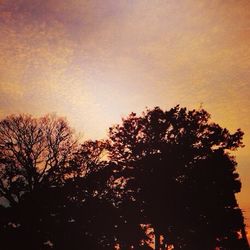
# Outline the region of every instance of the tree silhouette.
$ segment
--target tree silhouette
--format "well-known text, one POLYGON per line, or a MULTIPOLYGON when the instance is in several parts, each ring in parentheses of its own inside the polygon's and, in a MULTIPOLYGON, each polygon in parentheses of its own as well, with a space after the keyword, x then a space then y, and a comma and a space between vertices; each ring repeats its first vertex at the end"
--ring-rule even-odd
POLYGON ((14 115, 6 118, 0 122, 0 147, 1 151, 0 156, 0 196, 4 197, 12 207, 19 202, 22 195, 35 189, 43 185, 48 186, 58 185, 63 182, 68 161, 76 142, 73 138, 73 132, 64 119, 49 115, 41 118, 34 118, 28 115, 14 115))
POLYGON ((107 146, 105 141, 86 141, 73 153, 64 172, 63 182, 58 185, 48 183, 41 185, 26 193, 22 194, 21 199, 15 205, 1 210, 0 219, 0 229, 3 237, 0 240, 1 247, 12 250, 12 249, 21 248, 29 250, 36 249, 56 249, 58 250, 69 249, 75 250, 86 249, 94 250, 99 249, 112 249, 119 244, 122 249, 128 249, 133 245, 137 249, 141 249, 141 239, 146 238, 145 233, 137 222, 136 216, 132 217, 124 206, 119 206, 120 196, 116 189, 115 179, 114 174, 116 169, 115 165, 106 161, 105 152, 107 146))
POLYGON ((174 249, 215 249, 216 245, 222 249, 248 249, 248 244, 245 235, 245 227, 242 213, 235 199, 235 193, 239 192, 241 186, 238 174, 236 172, 236 162, 229 152, 241 146, 243 133, 240 129, 231 135, 227 129, 222 128, 217 124, 211 122, 209 114, 204 110, 194 110, 188 111, 184 108, 177 106, 165 112, 158 107, 152 110, 146 110, 140 118, 133 113, 123 120, 121 125, 114 125, 109 131, 110 159, 120 166, 120 178, 123 178, 127 190, 136 202, 142 214, 142 223, 147 223, 153 225, 155 236, 155 249, 165 249, 167 245, 174 245, 174 249), (160 240, 160 235, 164 237, 163 244, 160 240))
POLYGON ((85 141, 80 145, 76 143, 73 131, 64 119, 49 115, 41 118, 33 118, 28 115, 10 116, 0 121, 0 246, 5 249, 47 250, 52 249, 58 250, 69 249, 76 250, 85 249, 94 250, 129 249, 151 249, 153 232, 155 243, 155 249, 184 249, 188 250, 209 249, 242 250, 249 249, 245 231, 244 218, 234 195, 242 189, 239 177, 236 171, 237 164, 230 152, 242 146, 243 131, 239 130, 232 134, 227 130, 212 122, 208 113, 203 110, 188 110, 177 106, 166 112, 157 107, 151 110, 146 110, 140 117, 133 113, 123 120, 122 124, 113 126, 109 132, 109 139, 105 141, 85 141), (146 230, 151 227, 152 233, 146 230))
POLYGON ((45 223, 53 220, 53 212, 64 196, 59 191, 66 181, 69 169, 69 161, 72 157, 73 150, 76 146, 76 141, 74 138, 73 131, 69 126, 65 119, 57 117, 53 115, 48 115, 41 118, 34 118, 29 115, 13 115, 3 119, 0 123, 0 189, 1 205, 6 206, 1 208, 0 221, 0 229, 3 236, 1 239, 1 245, 6 249, 15 249, 19 247, 26 249, 47 249, 50 245, 49 240, 47 245, 42 245, 46 241, 47 233, 50 225, 45 223))
POLYGON ((148 238, 139 224, 137 216, 129 212, 126 203, 121 203, 121 200, 125 199, 124 195, 119 190, 116 178, 117 170, 118 172, 117 165, 111 162, 107 161, 107 150, 108 146, 107 141, 85 141, 76 153, 71 165, 74 176, 71 180, 73 186, 72 190, 78 196, 74 199, 77 205, 81 204, 82 207, 79 211, 79 216, 77 220, 85 222, 86 226, 84 230, 87 235, 91 235, 92 241, 98 243, 93 249, 114 249, 114 246, 119 245, 121 249, 128 249, 132 246, 139 250, 142 247, 141 240, 148 238))

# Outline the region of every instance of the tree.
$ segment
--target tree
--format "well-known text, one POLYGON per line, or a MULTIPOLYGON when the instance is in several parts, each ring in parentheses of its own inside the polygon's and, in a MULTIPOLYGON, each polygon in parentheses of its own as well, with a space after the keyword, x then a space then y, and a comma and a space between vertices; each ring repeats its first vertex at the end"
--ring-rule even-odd
POLYGON ((51 228, 55 229, 59 224, 55 221, 59 217, 53 215, 59 212, 63 212, 58 205, 64 205, 65 197, 62 192, 62 188, 70 175, 69 168, 69 162, 76 147, 77 143, 74 137, 74 133, 64 118, 60 118, 53 115, 49 115, 39 118, 34 118, 29 115, 11 115, 0 121, 0 194, 2 206, 0 216, 0 224, 2 236, 0 245, 7 249, 25 248, 26 249, 48 249, 51 242, 49 241, 51 228))
POLYGON ((155 249, 162 250, 172 245, 176 249, 219 249, 242 250, 248 249, 243 216, 234 194, 240 191, 241 185, 236 169, 237 163, 229 152, 242 146, 243 131, 239 130, 232 134, 210 120, 210 116, 205 110, 188 110, 177 106, 169 111, 163 111, 159 108, 147 110, 140 117, 133 113, 120 124, 111 128, 108 141, 87 141, 78 146, 74 138, 73 132, 64 119, 53 116, 34 118, 28 115, 10 116, 0 121, 0 196, 8 202, 8 207, 0 207, 0 228, 1 232, 0 245, 7 249, 24 248, 28 250, 37 249, 70 249, 74 250, 87 249, 113 249, 117 244, 122 249, 150 249, 145 228, 152 226, 155 238, 155 249))
POLYGON ((75 221, 81 221, 80 225, 77 231, 88 236, 90 241, 96 245, 87 249, 114 249, 114 246, 119 245, 121 249, 130 249, 132 246, 136 249, 142 249, 141 240, 147 237, 140 225, 137 223, 138 219, 137 214, 131 214, 125 203, 120 202, 125 199, 124 194, 121 193, 118 187, 116 176, 118 170, 116 164, 108 161, 107 154, 107 141, 93 141, 89 140, 82 144, 74 155, 71 165, 73 175, 72 179, 69 179, 72 191, 70 196, 74 206, 80 208, 73 213, 75 221))
POLYGON ((248 249, 242 212, 239 208, 234 194, 240 191, 241 184, 236 169, 236 162, 229 152, 243 146, 242 142, 243 132, 238 129, 233 135, 226 129, 210 121, 210 116, 204 109, 187 111, 187 109, 177 106, 166 112, 157 107, 151 110, 147 110, 139 117, 134 113, 122 120, 122 124, 113 126, 109 132, 109 155, 111 160, 120 166, 119 178, 123 178, 127 191, 136 202, 142 214, 142 223, 153 225, 156 241, 155 249, 165 249, 166 245, 174 245, 175 249, 213 249, 217 246, 223 249, 248 249), (160 244, 160 235, 165 239, 160 244))
POLYGON ((34 118, 29 115, 13 115, 7 117, 0 122, 0 195, 12 206, 16 205, 24 194, 44 185, 48 186, 59 185, 63 183, 67 169, 69 159, 76 144, 73 134, 73 130, 70 128, 65 119, 50 115, 45 116, 41 118, 34 118))
MULTIPOLYGON (((119 243, 123 247, 127 247, 137 241, 138 232, 143 232, 139 226, 134 227, 125 213, 126 209, 117 206, 120 198, 116 190, 113 177, 116 166, 106 161, 106 141, 86 141, 75 149, 73 144, 69 143, 65 145, 65 149, 68 154, 64 156, 67 158, 62 165, 50 165, 49 158, 41 158, 38 167, 44 167, 36 169, 37 165, 32 165, 35 169, 30 178, 32 181, 32 188, 29 190, 29 183, 25 176, 27 165, 19 163, 19 158, 13 158, 17 162, 14 168, 9 168, 5 161, 3 161, 3 170, 10 170, 1 177, 7 178, 11 180, 7 190, 11 191, 13 179, 17 178, 20 173, 14 170, 19 167, 22 171, 25 186, 18 186, 18 199, 11 193, 14 201, 9 208, 0 208, 0 226, 1 234, 0 245, 7 249, 23 248, 28 250, 37 249, 66 249, 79 250, 83 248, 95 250, 98 249, 114 249, 114 246, 119 243), (36 175, 46 174, 53 167, 58 167, 55 175, 50 175, 50 178, 41 178, 41 182, 35 182, 36 175), (136 232, 132 238, 127 236, 132 232, 136 232), (56 177, 61 177, 55 180, 51 177, 56 177), (49 166, 45 169, 46 164, 49 166), (45 161, 44 165, 41 164, 45 161)), ((15 143, 16 147, 10 151, 18 152, 23 148, 22 159, 30 159, 23 145, 29 145, 30 142, 22 141, 21 137, 17 137, 15 143)), ((41 145, 31 149, 32 155, 38 153, 38 150, 47 154, 48 146, 46 143, 44 151, 42 151, 41 145)), ((11 158, 12 154, 8 155, 9 151, 2 151, 3 159, 11 158)), ((24 127, 20 127, 20 133, 24 134, 24 138, 32 137, 24 131, 24 127)), ((46 136, 45 141, 50 138, 52 129, 46 136)), ((49 139, 50 146, 53 140, 49 139)), ((55 131, 62 133, 61 129, 55 131)), ((56 151, 56 146, 52 148, 56 151)), ((1 179, 4 183, 6 179, 1 179)))

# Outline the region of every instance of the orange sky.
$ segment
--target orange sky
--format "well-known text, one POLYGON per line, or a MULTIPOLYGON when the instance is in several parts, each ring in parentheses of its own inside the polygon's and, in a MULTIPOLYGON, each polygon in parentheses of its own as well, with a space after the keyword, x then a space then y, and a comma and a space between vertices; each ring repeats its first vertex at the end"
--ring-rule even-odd
POLYGON ((147 107, 159 106, 165 110, 177 104, 191 108, 197 108, 201 105, 212 114, 212 119, 233 132, 240 127, 245 133, 244 143, 246 147, 237 152, 238 168, 243 184, 242 193, 238 195, 240 204, 244 211, 250 226, 250 168, 250 112, 250 0, 204 1, 188 0, 184 1, 164 0, 149 1, 145 0, 88 0, 0 0, 0 118, 12 113, 30 113, 36 115, 54 112, 67 117, 74 128, 84 134, 86 138, 103 138, 109 126, 120 121, 121 117, 133 111, 140 112, 147 107))

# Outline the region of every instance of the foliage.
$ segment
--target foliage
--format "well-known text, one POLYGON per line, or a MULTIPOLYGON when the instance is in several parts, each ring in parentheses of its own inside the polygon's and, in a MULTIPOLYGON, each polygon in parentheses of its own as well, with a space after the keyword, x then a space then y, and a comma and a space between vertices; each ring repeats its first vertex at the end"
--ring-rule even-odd
POLYGON ((125 179, 126 189, 136 201, 138 207, 142 213, 142 223, 147 223, 153 225, 156 236, 156 249, 160 249, 160 243, 158 235, 164 236, 164 245, 174 245, 175 249, 213 249, 217 246, 223 247, 224 242, 232 240, 238 242, 236 249, 242 249, 239 247, 245 239, 240 238, 240 232, 244 232, 243 217, 235 198, 235 193, 240 191, 241 184, 236 169, 234 158, 229 155, 229 151, 235 150, 239 147, 243 146, 242 141, 243 132, 239 130, 230 135, 229 131, 210 121, 210 115, 204 110, 194 110, 188 111, 184 108, 177 106, 165 112, 157 107, 152 110, 148 110, 139 117, 134 113, 130 114, 120 125, 116 125, 111 128, 109 133, 110 143, 110 158, 120 166, 119 176, 125 179))
POLYGON ((166 112, 157 107, 152 110, 148 109, 140 117, 133 113, 122 120, 122 124, 110 127, 108 140, 86 141, 79 145, 76 141, 74 133, 65 119, 50 115, 40 118, 34 118, 28 115, 8 116, 0 122, 0 197, 4 206, 0 206, 0 246, 9 250, 20 248, 30 250, 36 249, 40 250, 51 249, 59 250, 68 249, 76 250, 85 249, 95 250, 122 249, 152 249, 152 232, 155 239, 155 249, 162 250, 172 246, 176 249, 207 249, 248 250, 243 216, 234 195, 241 190, 241 183, 236 169, 237 164, 230 152, 242 146, 243 131, 239 130, 232 134, 227 130, 212 122, 208 113, 204 110, 189 110, 177 106, 166 112), (148 227, 152 227, 151 234, 148 227))

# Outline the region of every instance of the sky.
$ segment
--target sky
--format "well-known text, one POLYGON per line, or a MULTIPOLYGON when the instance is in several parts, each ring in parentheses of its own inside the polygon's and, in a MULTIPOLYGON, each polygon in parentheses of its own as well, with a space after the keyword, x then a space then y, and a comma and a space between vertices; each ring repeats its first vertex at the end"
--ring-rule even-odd
POLYGON ((176 1, 172 0, 47 0, 0 0, 0 119, 10 114, 27 113, 37 116, 52 113, 67 117, 71 125, 86 138, 97 139, 105 137, 109 126, 121 122, 121 118, 133 111, 139 114, 147 107, 152 108, 156 106, 167 109, 179 104, 190 109, 203 107, 211 114, 212 120, 233 132, 239 127, 245 132, 244 141, 245 147, 235 152, 239 171, 243 185, 241 193, 237 196, 250 230, 250 113, 250 0, 205 0, 201 1, 191 0, 176 1))

